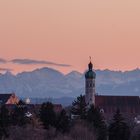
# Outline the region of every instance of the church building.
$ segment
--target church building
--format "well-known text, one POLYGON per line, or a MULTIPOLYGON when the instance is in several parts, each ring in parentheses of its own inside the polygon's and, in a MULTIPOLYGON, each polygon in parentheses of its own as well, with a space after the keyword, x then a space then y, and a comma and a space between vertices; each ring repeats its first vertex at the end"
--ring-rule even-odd
POLYGON ((90 62, 88 65, 88 70, 85 74, 85 101, 88 107, 93 104, 95 105, 93 106, 100 108, 101 111, 106 114, 111 114, 115 113, 117 109, 120 109, 121 112, 125 114, 132 115, 139 115, 140 113, 140 97, 138 96, 113 96, 113 94, 112 92, 112 96, 104 95, 97 95, 96 92, 96 84, 95 82, 96 78, 96 74, 94 70, 93 69, 93 65, 91 61, 90 62))

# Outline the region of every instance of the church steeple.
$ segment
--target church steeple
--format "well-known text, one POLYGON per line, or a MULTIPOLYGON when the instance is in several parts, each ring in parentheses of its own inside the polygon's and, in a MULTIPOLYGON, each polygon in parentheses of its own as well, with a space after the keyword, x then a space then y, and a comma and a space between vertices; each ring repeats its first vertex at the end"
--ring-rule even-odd
POLYGON ((91 61, 91 56, 90 58, 90 63, 88 65, 89 70, 86 72, 85 77, 87 79, 95 79, 96 78, 96 74, 93 70, 93 65, 91 61))
POLYGON ((89 70, 92 70, 93 69, 93 65, 91 61, 90 61, 89 65, 88 63, 89 70))
POLYGON ((96 74, 93 69, 93 65, 91 61, 91 56, 90 58, 90 63, 88 65, 89 70, 85 73, 85 96, 86 104, 89 106, 93 104, 95 104, 95 84, 96 74))

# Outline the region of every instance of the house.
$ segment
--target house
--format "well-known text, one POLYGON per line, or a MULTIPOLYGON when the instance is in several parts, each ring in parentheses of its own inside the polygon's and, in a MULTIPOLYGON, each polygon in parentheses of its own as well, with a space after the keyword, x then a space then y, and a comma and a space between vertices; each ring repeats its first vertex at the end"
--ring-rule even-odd
POLYGON ((8 105, 13 105, 18 103, 19 102, 19 98, 14 94, 16 93, 12 93, 8 94, 0 94, 0 105, 5 105, 3 104, 8 105))

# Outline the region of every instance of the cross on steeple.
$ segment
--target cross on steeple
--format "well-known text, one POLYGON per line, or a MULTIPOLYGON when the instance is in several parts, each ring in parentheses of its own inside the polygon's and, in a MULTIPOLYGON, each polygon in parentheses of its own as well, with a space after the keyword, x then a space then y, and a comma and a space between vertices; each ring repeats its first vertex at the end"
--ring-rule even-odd
POLYGON ((90 55, 89 58, 91 63, 91 59, 92 59, 90 55))
POLYGON ((88 66, 90 71, 91 69, 92 71, 93 65, 91 61, 91 56, 89 56, 90 62, 88 66))

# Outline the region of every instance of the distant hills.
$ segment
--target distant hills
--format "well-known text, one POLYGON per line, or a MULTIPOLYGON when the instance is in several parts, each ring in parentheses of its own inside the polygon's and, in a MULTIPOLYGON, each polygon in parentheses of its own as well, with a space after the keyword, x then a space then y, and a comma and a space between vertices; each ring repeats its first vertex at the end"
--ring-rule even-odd
MULTIPOLYGON (((0 75, 0 93, 5 93, 14 92, 20 97, 42 98, 63 98, 61 97, 69 98, 67 97, 74 98, 80 94, 84 94, 85 90, 85 79, 84 74, 80 73, 76 71, 73 71, 66 75, 65 75, 58 71, 50 68, 44 67, 46 68, 37 69, 33 71, 29 72, 23 72, 16 75, 11 74, 13 73, 8 72, 0 75)), ((96 70, 97 77, 96 82, 96 90, 98 94, 107 95, 136 95, 140 96, 140 69, 135 69, 135 70, 123 72, 119 71, 103 70, 96 70)))

